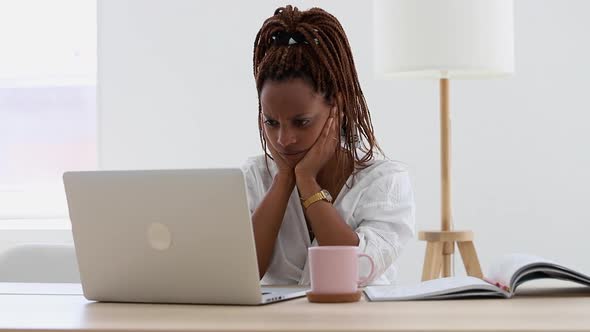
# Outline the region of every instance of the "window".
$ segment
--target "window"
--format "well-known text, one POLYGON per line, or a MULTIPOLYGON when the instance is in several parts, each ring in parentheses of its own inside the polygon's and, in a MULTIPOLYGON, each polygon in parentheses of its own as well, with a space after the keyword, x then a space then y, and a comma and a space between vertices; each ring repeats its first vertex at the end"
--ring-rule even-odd
POLYGON ((46 219, 65 218, 68 212, 61 178, 64 171, 93 169, 97 168, 96 127, 96 2, 87 0, 34 1, 30 0, 0 1, 0 39, 3 43, 0 55, 0 221, 10 219, 46 219))

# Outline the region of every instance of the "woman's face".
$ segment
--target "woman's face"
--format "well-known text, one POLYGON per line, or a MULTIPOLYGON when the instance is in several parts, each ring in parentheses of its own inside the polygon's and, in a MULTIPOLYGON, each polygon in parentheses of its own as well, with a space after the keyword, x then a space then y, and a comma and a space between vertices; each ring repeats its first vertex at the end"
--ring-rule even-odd
POLYGON ((306 153, 313 145, 320 134, 330 114, 331 105, 327 104, 323 96, 314 92, 311 86, 301 79, 292 79, 287 81, 278 82, 274 81, 268 81, 264 83, 260 97, 262 112, 262 126, 267 138, 267 142, 285 159, 295 163, 302 159, 306 153))

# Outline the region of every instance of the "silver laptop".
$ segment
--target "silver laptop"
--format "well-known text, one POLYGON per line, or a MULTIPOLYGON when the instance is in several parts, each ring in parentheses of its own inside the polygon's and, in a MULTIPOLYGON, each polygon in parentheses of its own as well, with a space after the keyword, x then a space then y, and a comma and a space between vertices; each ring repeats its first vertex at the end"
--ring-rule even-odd
POLYGON ((149 170, 66 172, 63 176, 84 297, 90 300, 120 302, 232 304, 252 305, 264 304, 304 296, 307 289, 298 287, 264 288, 260 286, 254 240, 243 175, 240 169, 190 169, 184 170, 149 170))

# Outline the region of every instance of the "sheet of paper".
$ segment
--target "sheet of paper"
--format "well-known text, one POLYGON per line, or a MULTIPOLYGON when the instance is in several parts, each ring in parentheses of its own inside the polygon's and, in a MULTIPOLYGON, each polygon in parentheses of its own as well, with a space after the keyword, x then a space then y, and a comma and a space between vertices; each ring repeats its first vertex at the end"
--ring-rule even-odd
POLYGON ((484 290, 495 292, 499 291, 496 287, 480 279, 468 276, 456 277, 442 278, 430 280, 413 285, 405 286, 370 286, 365 288, 365 291, 371 300, 377 300, 381 299, 394 300, 417 299, 431 297, 443 294, 447 294, 471 289, 479 291, 484 290))
POLYGON ((511 286, 511 279, 516 272, 525 266, 537 263, 543 263, 556 264, 553 262, 537 256, 517 253, 518 254, 511 254, 503 256, 492 264, 485 275, 490 281, 502 283, 502 285, 511 286))

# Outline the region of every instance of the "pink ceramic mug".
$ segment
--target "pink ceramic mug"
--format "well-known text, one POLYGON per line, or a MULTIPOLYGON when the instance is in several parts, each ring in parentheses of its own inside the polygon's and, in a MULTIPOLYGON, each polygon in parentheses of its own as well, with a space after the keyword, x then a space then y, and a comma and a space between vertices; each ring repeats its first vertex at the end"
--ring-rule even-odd
POLYGON ((354 246, 320 246, 318 247, 309 247, 308 254, 311 283, 311 291, 315 294, 351 294, 357 292, 359 286, 364 283, 372 279, 374 271, 374 262, 367 254, 358 253, 358 247, 354 246), (369 261, 371 266, 369 275, 359 279, 359 266, 358 262, 360 257, 366 257, 369 261))

